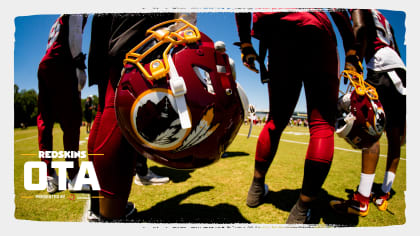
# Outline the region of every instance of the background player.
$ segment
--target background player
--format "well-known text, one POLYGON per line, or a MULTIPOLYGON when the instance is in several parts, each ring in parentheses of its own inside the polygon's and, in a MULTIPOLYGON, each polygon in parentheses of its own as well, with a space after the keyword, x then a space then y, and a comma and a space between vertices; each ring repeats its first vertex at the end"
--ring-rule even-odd
POLYGON ((94 96, 90 95, 86 98, 85 104, 84 115, 86 123, 86 131, 88 134, 90 133, 92 117, 93 110, 95 107, 93 103, 93 97, 94 96))
MULTIPOLYGON (((261 204, 268 191, 265 178, 270 165, 276 153, 281 134, 287 125, 296 105, 303 82, 305 89, 309 121, 310 139, 305 161, 302 188, 298 201, 292 208, 286 224, 306 223, 309 210, 327 176, 332 162, 334 145, 334 131, 335 115, 338 92, 338 65, 337 44, 333 28, 325 12, 320 11, 302 12, 269 12, 247 13, 236 13, 240 44, 244 65, 253 71, 257 72, 254 62, 258 57, 251 43, 251 35, 260 40, 260 49, 268 48, 268 66, 269 80, 268 84, 269 102, 269 114, 267 122, 259 136, 256 151, 253 181, 248 192, 247 203, 248 207, 256 207, 261 204), (253 28, 250 30, 251 18, 253 22, 253 28)), ((353 41, 350 22, 344 14, 334 13, 334 17, 344 40, 345 51, 350 51, 353 41)), ((260 55, 265 54, 264 50, 260 50, 260 55)))
MULTIPOLYGON (((63 132, 63 142, 65 151, 78 151, 79 147, 80 127, 82 119, 81 103, 80 92, 84 86, 86 80, 85 67, 85 55, 81 52, 83 27, 86 25, 87 15, 65 15, 60 16, 52 26, 48 40, 46 53, 39 64, 38 73, 38 85, 39 89, 38 102, 38 109, 39 113, 37 119, 39 151, 52 151, 53 145, 53 137, 52 133, 54 122, 58 121, 63 132)), ((47 165, 47 191, 52 194, 58 191, 58 177, 55 171, 51 166, 52 158, 41 158, 47 165)), ((75 191, 74 186, 79 168, 78 158, 66 158, 66 161, 73 161, 73 168, 66 169, 70 180, 68 185, 69 191, 75 191)), ((88 185, 83 185, 82 191, 90 190, 88 185)))
MULTIPOLYGON (((383 15, 378 10, 361 10, 359 9, 350 11, 352 17, 354 34, 358 48, 358 56, 366 62, 368 71, 366 81, 376 88, 378 94, 386 115, 386 122, 385 129, 388 142, 388 150, 385 176, 380 190, 374 194, 373 199, 379 210, 384 211, 387 209, 388 201, 390 197, 390 193, 400 158, 401 146, 405 143, 406 111, 406 94, 405 90, 406 82, 406 73, 405 66, 400 57, 392 27, 383 15)), ((371 191, 375 176, 375 172, 379 157, 380 149, 379 141, 370 148, 362 151, 362 169, 359 186, 356 193, 354 193, 350 200, 344 201, 339 201, 335 200, 331 202, 332 207, 338 211, 348 213, 364 216, 368 215, 371 191)))

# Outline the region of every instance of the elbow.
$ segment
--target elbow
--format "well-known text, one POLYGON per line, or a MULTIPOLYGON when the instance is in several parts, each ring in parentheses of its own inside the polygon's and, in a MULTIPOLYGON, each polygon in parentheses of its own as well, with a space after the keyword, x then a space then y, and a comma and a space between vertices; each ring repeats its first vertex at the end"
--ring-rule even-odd
POLYGON ((357 39, 357 35, 364 34, 366 34, 366 25, 362 23, 354 23, 353 28, 354 33, 357 39))
POLYGON ((353 29, 354 35, 356 42, 358 41, 359 43, 365 41, 366 41, 367 37, 367 28, 365 24, 359 23, 353 25, 353 29))

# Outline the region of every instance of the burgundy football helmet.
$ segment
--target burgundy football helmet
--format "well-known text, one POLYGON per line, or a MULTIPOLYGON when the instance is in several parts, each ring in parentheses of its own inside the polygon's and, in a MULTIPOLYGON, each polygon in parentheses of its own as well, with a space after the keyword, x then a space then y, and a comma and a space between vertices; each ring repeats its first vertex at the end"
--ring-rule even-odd
POLYGON ((213 41, 194 26, 183 20, 179 19, 161 23, 147 30, 148 37, 128 53, 125 60, 121 78, 117 88, 115 103, 117 119, 123 134, 134 148, 144 156, 159 163, 173 168, 184 169, 190 169, 206 166, 218 160, 236 135, 244 119, 245 112, 241 103, 241 95, 238 91, 236 83, 233 79, 227 54, 215 51, 213 41), (173 33, 161 27, 180 20, 186 25, 173 33))
POLYGON ((365 149, 371 147, 374 143, 378 141, 382 134, 385 126, 385 113, 377 95, 375 88, 363 81, 363 78, 356 80, 352 75, 350 79, 355 90, 345 93, 338 101, 338 110, 341 115, 337 120, 336 125, 336 132, 338 136, 343 138, 356 149, 365 149))

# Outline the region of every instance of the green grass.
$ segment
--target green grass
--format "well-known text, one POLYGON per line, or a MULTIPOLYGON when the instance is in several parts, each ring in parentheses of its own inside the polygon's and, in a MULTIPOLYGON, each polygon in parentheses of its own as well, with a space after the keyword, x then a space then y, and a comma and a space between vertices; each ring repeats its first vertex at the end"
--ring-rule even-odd
MULTIPOLYGON (((46 191, 29 191, 24 188, 24 163, 27 161, 39 161, 38 156, 26 156, 21 154, 38 154, 38 139, 36 127, 29 127, 23 130, 19 129, 15 129, 14 136, 15 136, 14 149, 14 168, 15 206, 15 218, 19 219, 43 221, 80 221, 86 202, 85 198, 88 197, 88 194, 80 194, 74 195, 65 190, 50 196, 46 191), (45 197, 56 197, 53 199, 49 199, 45 197)), ((57 124, 53 131, 53 149, 57 151, 64 150, 62 139, 62 131, 57 124)), ((33 183, 38 183, 38 172, 33 170, 33 183)), ((85 129, 82 129, 80 140, 84 141, 87 136, 85 129)), ((87 143, 80 145, 80 150, 86 151, 87 143)))
MULTIPOLYGON (((293 142, 307 143, 309 140, 308 129, 301 127, 286 128, 279 146, 278 151, 266 178, 270 191, 265 204, 255 208, 248 208, 245 203, 248 189, 252 179, 255 150, 258 135, 262 127, 254 127, 251 138, 247 139, 248 126, 243 126, 235 140, 227 150, 228 156, 210 166, 194 170, 178 170, 165 167, 149 161, 150 168, 156 173, 171 178, 171 183, 159 186, 138 186, 133 184, 129 200, 135 203, 138 211, 136 222, 161 223, 242 223, 265 224, 284 224, 293 205, 296 201, 300 190, 303 174, 303 167, 307 145, 293 142), (297 135, 290 132, 297 132, 305 135, 297 135)), ((334 159, 330 172, 313 212, 319 225, 374 226, 403 225, 406 221, 405 213, 406 169, 405 145, 402 149, 402 156, 393 188, 388 211, 382 213, 371 203, 368 216, 362 217, 340 215, 333 212, 328 205, 329 200, 335 198, 347 199, 348 194, 357 188, 359 182, 361 166, 361 157, 360 153, 339 150, 335 150, 334 159)), ((37 157, 22 156, 23 153, 37 153, 37 130, 33 126, 25 130, 15 129, 15 200, 16 208, 15 215, 16 219, 51 221, 80 221, 85 203, 86 194, 76 194, 74 200, 68 199, 73 196, 67 191, 56 193, 63 199, 49 199, 27 198, 38 195, 48 195, 46 191, 26 191, 23 186, 23 166, 25 161, 38 160, 37 157)), ((382 183, 386 158, 381 156, 375 178, 375 188, 382 183)), ((62 150, 61 131, 57 125, 54 130, 54 138, 55 150, 62 150)), ((352 150, 345 140, 335 137, 335 146, 352 150)), ((386 139, 381 137, 381 154, 386 155, 386 139)), ((81 128, 81 141, 87 137, 85 130, 81 128)), ((86 150, 87 143, 80 145, 80 150, 86 150)))

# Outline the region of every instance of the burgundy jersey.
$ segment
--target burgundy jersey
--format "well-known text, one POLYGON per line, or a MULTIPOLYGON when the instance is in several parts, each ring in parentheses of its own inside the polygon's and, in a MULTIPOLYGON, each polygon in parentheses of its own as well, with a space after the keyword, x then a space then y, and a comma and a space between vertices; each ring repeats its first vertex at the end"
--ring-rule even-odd
MULTIPOLYGON (((73 58, 70 50, 69 43, 69 15, 60 15, 55 22, 52 27, 49 34, 47 47, 46 52, 42 60, 43 61, 54 59, 63 60, 69 60, 73 58)), ((83 24, 83 28, 86 23, 87 17, 84 17, 83 24)))
POLYGON ((320 11, 316 10, 308 11, 292 11, 292 9, 285 9, 285 11, 273 12, 257 12, 253 13, 253 28, 251 33, 255 38, 260 39, 259 30, 260 24, 259 26, 259 21, 266 16, 275 14, 280 17, 277 19, 284 21, 294 22, 296 25, 301 27, 311 25, 327 31, 329 34, 334 35, 333 28, 329 19, 325 12, 320 11))

